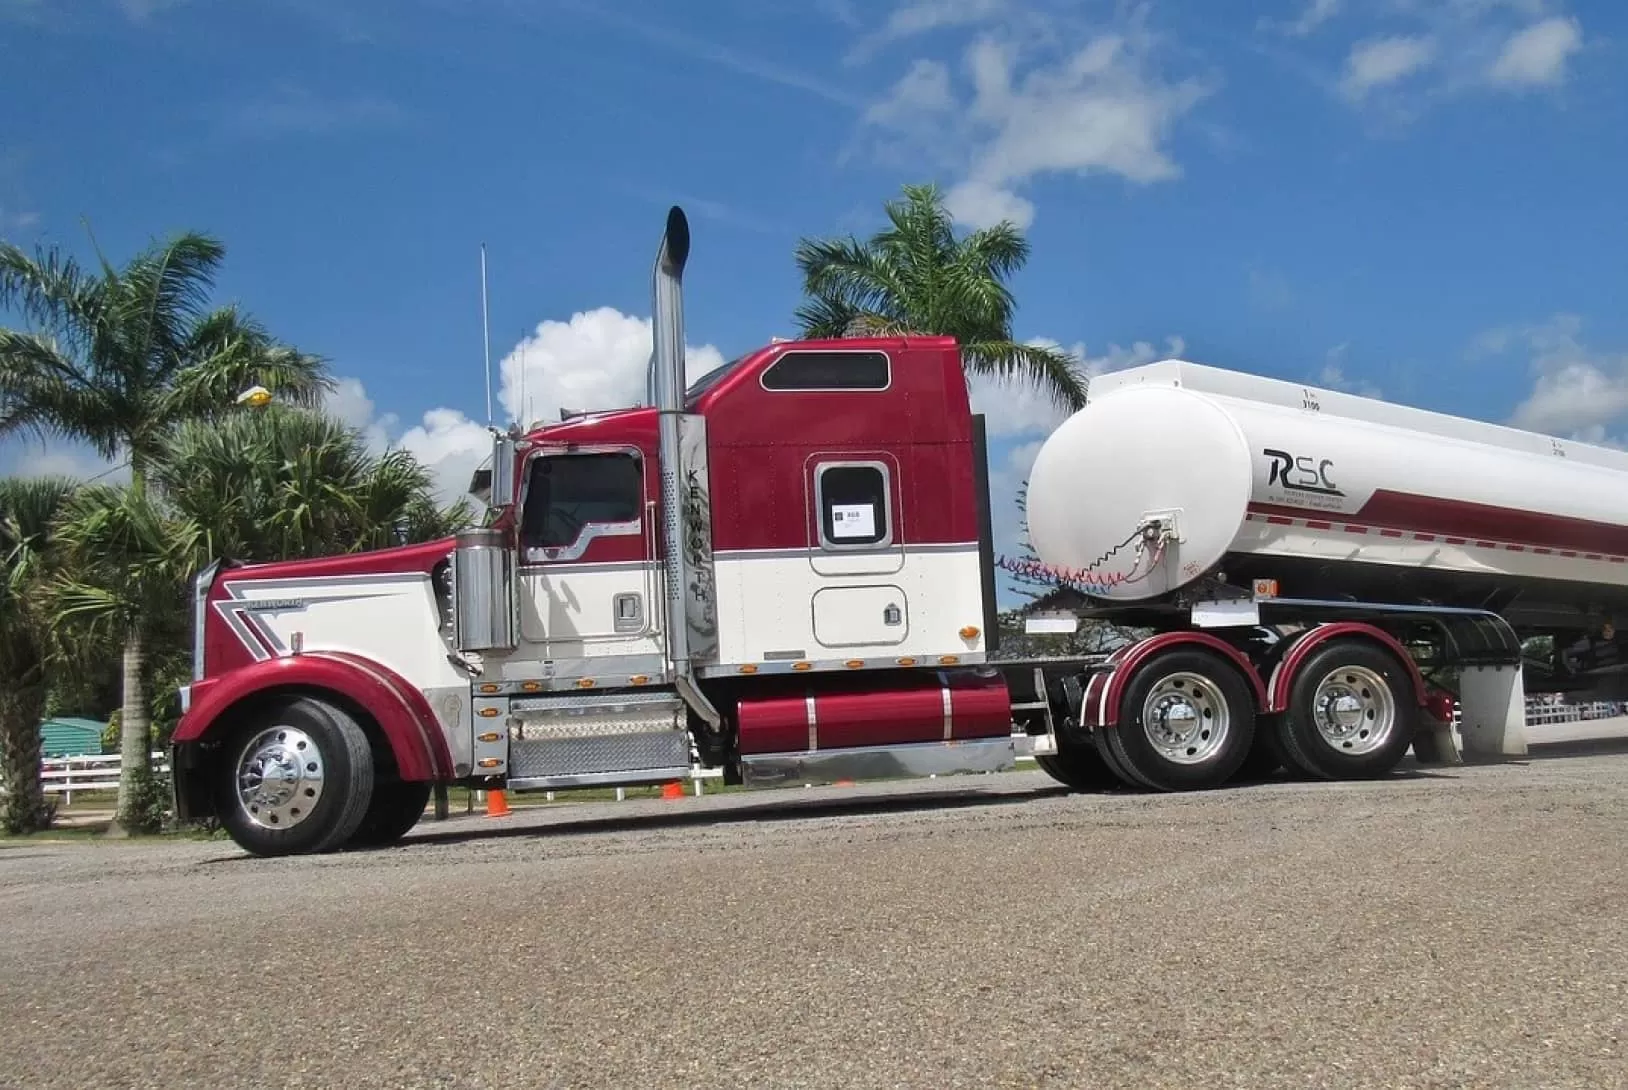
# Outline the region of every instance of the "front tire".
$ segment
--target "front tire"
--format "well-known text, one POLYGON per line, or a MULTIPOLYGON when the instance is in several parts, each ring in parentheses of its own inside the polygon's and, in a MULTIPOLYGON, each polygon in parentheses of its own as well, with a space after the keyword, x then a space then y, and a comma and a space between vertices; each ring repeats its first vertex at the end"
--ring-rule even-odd
POLYGON ((1278 725, 1278 742, 1288 760, 1310 776, 1328 780, 1373 778, 1390 772, 1404 756, 1417 731, 1418 709, 1412 704, 1412 684, 1397 659, 1374 644, 1359 640, 1335 640, 1313 652, 1300 667, 1292 684, 1288 709, 1278 725))
POLYGON ((1249 755, 1255 734, 1256 711, 1252 693, 1235 668, 1209 652, 1183 648, 1160 653, 1139 668, 1122 693, 1117 726, 1101 732, 1118 765, 1146 787, 1163 791, 1194 790, 1219 787, 1233 777, 1249 755))
POLYGON ((349 846, 364 848, 384 847, 395 843, 405 836, 422 818, 432 791, 432 785, 428 782, 393 781, 375 784, 372 800, 363 821, 349 841, 349 846))
POLYGON ((339 846, 352 837, 368 812, 374 785, 374 764, 367 736, 353 717, 328 703, 307 696, 280 700, 255 714, 232 734, 216 772, 217 812, 225 829, 238 845, 255 856, 273 856, 323 852, 339 846))

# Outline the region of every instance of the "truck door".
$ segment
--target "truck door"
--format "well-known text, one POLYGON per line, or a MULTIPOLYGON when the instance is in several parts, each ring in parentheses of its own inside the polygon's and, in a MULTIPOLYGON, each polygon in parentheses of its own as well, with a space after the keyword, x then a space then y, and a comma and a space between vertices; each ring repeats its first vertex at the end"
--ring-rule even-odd
POLYGON ((526 670, 526 659, 548 662, 544 677, 595 677, 602 684, 614 684, 616 674, 660 673, 663 647, 658 621, 659 596, 654 551, 653 485, 643 456, 636 446, 540 451, 530 459, 522 497, 519 580, 521 650, 514 657, 516 669, 526 670))

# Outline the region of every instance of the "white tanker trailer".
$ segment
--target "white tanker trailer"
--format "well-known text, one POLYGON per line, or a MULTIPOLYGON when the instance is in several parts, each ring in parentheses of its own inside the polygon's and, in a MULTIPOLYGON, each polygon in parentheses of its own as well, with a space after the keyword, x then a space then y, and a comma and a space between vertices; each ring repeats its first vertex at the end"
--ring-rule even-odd
POLYGON ((1067 420, 1042 444, 1029 479, 1027 513, 1031 542, 1042 563, 1070 574, 1091 596, 1115 605, 1160 601, 1221 569, 1230 577, 1274 579, 1289 594, 1458 605, 1523 615, 1537 626, 1587 628, 1628 603, 1628 456, 1625 452, 1262 377, 1169 360, 1098 377, 1085 407, 1067 420), (1127 539, 1136 527, 1168 525, 1168 540, 1157 548, 1127 539))
POLYGON ((1589 690, 1598 698, 1620 699, 1626 690, 1612 664, 1618 653, 1589 658, 1628 609, 1628 453, 1402 405, 1171 359, 1095 378, 1088 403, 1045 440, 1030 474, 1026 505, 1030 542, 1041 563, 1091 600, 1082 614, 1134 618, 1231 594, 1489 610, 1503 617, 1522 637, 1551 636, 1556 648, 1528 689, 1589 690))

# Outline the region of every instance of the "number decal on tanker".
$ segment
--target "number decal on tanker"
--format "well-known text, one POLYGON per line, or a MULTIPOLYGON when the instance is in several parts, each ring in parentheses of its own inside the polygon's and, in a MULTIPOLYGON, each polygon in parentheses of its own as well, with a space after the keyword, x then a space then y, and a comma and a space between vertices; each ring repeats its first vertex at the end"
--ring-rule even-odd
POLYGON ((1316 412, 1320 412, 1321 406, 1314 392, 1307 388, 1303 388, 1302 393, 1302 408, 1309 411, 1316 412))

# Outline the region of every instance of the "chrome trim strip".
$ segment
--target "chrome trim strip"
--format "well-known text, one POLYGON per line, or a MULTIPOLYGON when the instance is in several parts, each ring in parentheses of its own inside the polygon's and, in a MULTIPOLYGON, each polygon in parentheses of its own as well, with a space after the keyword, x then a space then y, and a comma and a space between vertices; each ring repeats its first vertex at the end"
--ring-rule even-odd
POLYGON ((811 753, 818 749, 816 696, 811 693, 806 696, 805 701, 808 732, 808 749, 811 753))
MULTIPOLYGON (((809 547, 771 547, 764 548, 728 549, 716 550, 713 554, 715 561, 732 560, 740 561, 784 559, 801 559, 813 556, 829 555, 825 550, 809 547)), ((909 554, 938 553, 977 555, 979 545, 977 541, 942 543, 915 543, 900 541, 896 538, 890 547, 869 546, 872 552, 883 553, 902 551, 909 554)))
POLYGON ((964 666, 984 665, 988 659, 985 652, 954 652, 954 663, 940 663, 940 654, 898 654, 895 649, 887 655, 873 659, 864 659, 862 667, 846 667, 847 659, 807 660, 813 664, 806 670, 793 670, 793 661, 787 660, 713 665, 697 668, 696 673, 703 678, 776 675, 796 673, 859 672, 879 670, 925 670, 952 669, 964 666), (897 658, 912 658, 916 660, 912 665, 903 665, 897 662, 897 658))
POLYGON ((742 784, 750 788, 773 788, 805 783, 830 783, 840 779, 869 779, 936 776, 1004 771, 1015 768, 1016 744, 1010 735, 996 738, 954 742, 936 742, 891 746, 845 748, 815 752, 766 754, 741 757, 742 784))
POLYGON ((951 689, 947 686, 941 687, 943 715, 943 739, 947 742, 953 739, 953 701, 951 689))

